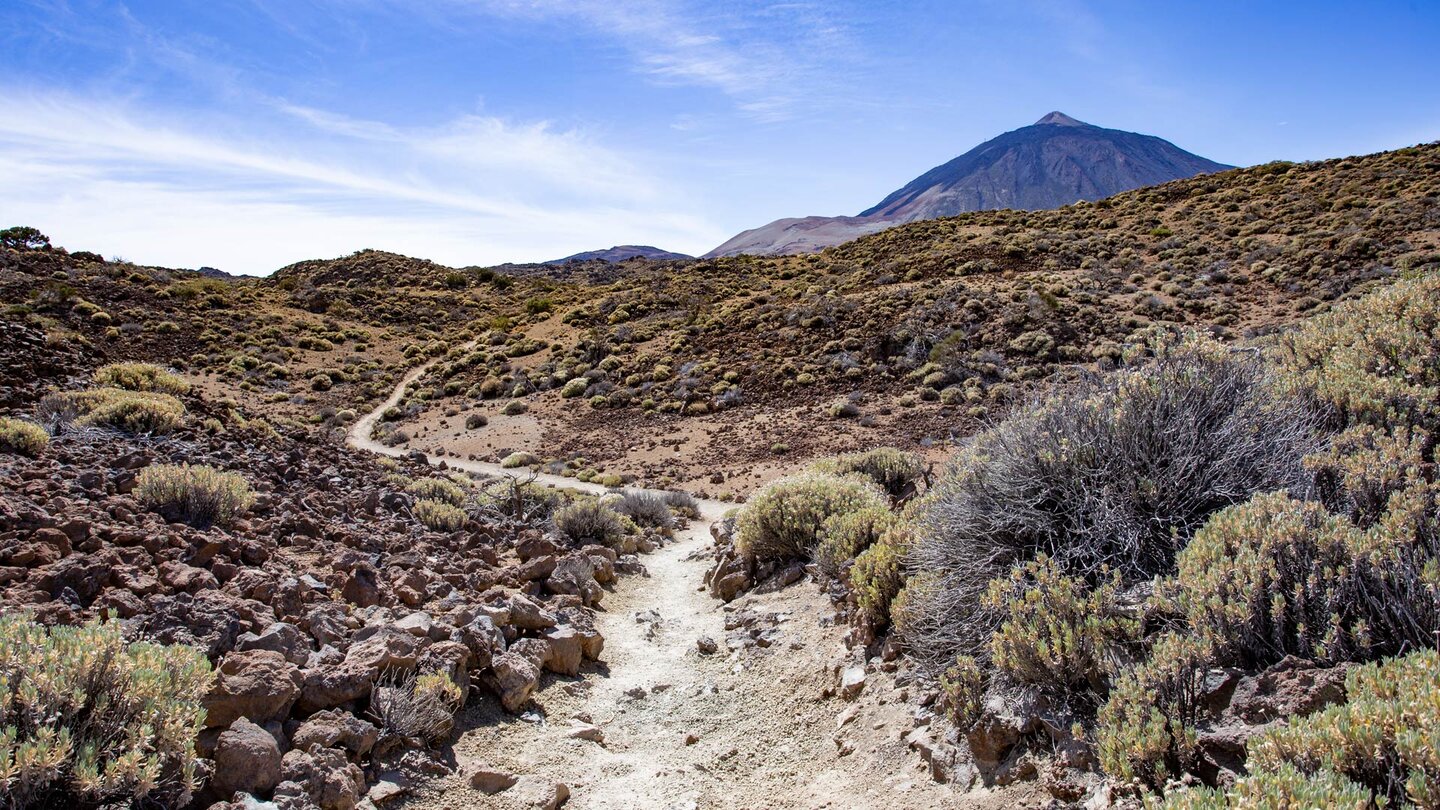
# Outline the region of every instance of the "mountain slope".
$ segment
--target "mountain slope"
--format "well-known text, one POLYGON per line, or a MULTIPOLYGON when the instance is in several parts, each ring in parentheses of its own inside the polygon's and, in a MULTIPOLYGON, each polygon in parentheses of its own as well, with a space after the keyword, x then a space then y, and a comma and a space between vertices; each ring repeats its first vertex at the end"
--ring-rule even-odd
POLYGON ((741 254, 780 255, 816 251, 903 223, 993 209, 1037 210, 1055 208, 1082 200, 1096 200, 1137 188, 1232 168, 1182 150, 1158 137, 1092 126, 1059 112, 1051 112, 1032 125, 1003 134, 916 178, 856 217, 811 217, 782 219, 742 233, 706 254, 706 258, 741 254))
POLYGON ((1098 200, 1123 191, 1231 168, 1183 150, 1158 137, 1092 126, 1055 111, 1030 126, 1007 132, 918 177, 859 216, 882 217, 904 222, 948 216, 974 211, 1007 208, 1027 210, 1054 208, 1081 200, 1098 200))

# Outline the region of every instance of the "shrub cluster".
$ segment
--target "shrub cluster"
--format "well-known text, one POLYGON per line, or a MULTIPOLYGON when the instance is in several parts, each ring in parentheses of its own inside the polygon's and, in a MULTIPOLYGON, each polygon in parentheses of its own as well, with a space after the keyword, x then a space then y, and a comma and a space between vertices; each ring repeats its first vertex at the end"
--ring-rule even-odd
POLYGON ((1261 359, 1196 338, 1160 351, 1154 362, 1086 383, 1023 407, 1005 422, 974 437, 928 494, 918 519, 921 528, 909 562, 935 577, 934 586, 906 601, 917 631, 910 641, 921 655, 940 662, 983 649, 995 619, 982 616, 980 598, 990 580, 1043 553, 1062 571, 1094 586, 1111 571, 1128 583, 1172 572, 1177 552, 1212 513, 1258 492, 1304 485, 1302 458, 1316 446, 1314 422, 1293 398, 1282 396, 1261 359))
POLYGON ((463 488, 454 482, 446 479, 434 477, 429 477, 416 480, 406 487, 406 491, 420 500, 429 500, 442 502, 453 507, 463 507, 467 501, 467 494, 463 488))
POLYGON ((669 506, 665 495, 653 492, 632 490, 624 492, 613 504, 614 510, 629 518, 638 526, 670 531, 674 526, 675 518, 669 506))
POLYGON ((882 506, 869 506, 832 515, 823 522, 821 529, 821 538, 813 553, 813 557, 821 572, 830 577, 838 578, 844 566, 876 543, 899 523, 899 518, 889 509, 882 506))
POLYGON ((138 362, 121 362, 104 365, 95 371, 94 380, 97 385, 139 392, 155 392, 179 396, 188 393, 191 387, 186 380, 153 364, 138 362))
POLYGON ((858 555, 848 572, 849 585, 857 608, 857 618, 875 628, 883 628, 890 623, 893 604, 905 586, 904 560, 913 540, 912 526, 906 521, 900 521, 883 533, 878 540, 858 555))
POLYGON ((37 405, 37 412, 48 422, 61 427, 72 422, 83 426, 111 428, 129 433, 162 435, 172 432, 180 426, 186 413, 184 405, 172 395, 152 392, 139 392, 109 387, 48 395, 37 405))
POLYGON ((0 767, 4 771, 3 805, 11 807, 185 806, 196 786, 194 743, 205 718, 201 700, 210 688, 211 668, 202 651, 183 645, 125 644, 116 624, 44 628, 21 614, 0 615, 0 767))
POLYGON ((138 475, 134 494, 138 500, 171 522, 183 522, 199 528, 207 528, 213 525, 227 525, 250 508, 254 501, 252 489, 242 476, 203 465, 188 465, 156 464, 146 468, 138 475))
POLYGON ((0 452, 8 452, 32 457, 36 456, 48 446, 50 436, 43 427, 34 423, 10 417, 0 417, 0 452))
POLYGON ((846 454, 816 462, 814 469, 819 472, 841 476, 853 474, 860 474, 874 481, 897 504, 917 494, 926 477, 926 466, 923 460, 915 454, 888 447, 862 452, 846 454))
POLYGON ((436 743, 448 736, 453 727, 454 716, 462 703, 462 690, 445 672, 419 674, 417 670, 411 670, 401 676, 387 675, 377 684, 370 707, 385 733, 390 736, 419 740, 427 745, 436 743))

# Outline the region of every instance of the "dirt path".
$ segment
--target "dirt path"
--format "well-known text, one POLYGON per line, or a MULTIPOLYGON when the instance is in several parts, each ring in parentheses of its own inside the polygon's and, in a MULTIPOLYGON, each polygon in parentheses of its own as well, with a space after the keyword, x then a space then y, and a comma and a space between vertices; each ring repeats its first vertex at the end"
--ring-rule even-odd
MULTIPOLYGON (((649 574, 623 578, 605 598, 595 623, 607 642, 601 660, 573 679, 547 675, 531 709, 517 719, 487 699, 463 712, 453 754, 460 772, 420 789, 405 800, 405 810, 544 807, 560 782, 570 795, 566 808, 592 809, 992 807, 1016 806, 1016 795, 962 794, 935 783, 903 738, 923 720, 887 672, 874 671, 860 701, 849 703, 834 695, 837 670, 848 658, 830 603, 815 587, 803 585, 722 605, 702 589, 710 544, 709 525, 731 507, 718 501, 701 501, 702 517, 657 551, 643 557, 649 574), (520 776, 520 784, 492 796, 471 788, 462 775, 478 765, 520 776), (581 725, 598 727, 603 739, 585 739, 576 734, 581 725), (718 650, 702 654, 700 639, 714 641, 718 650)), ((408 374, 388 400, 354 424, 349 439, 353 446, 393 456, 402 452, 368 440, 377 415, 401 400, 406 385, 425 371, 423 367, 408 374)), ((445 458, 447 466, 489 474, 514 474, 495 465, 445 458)), ((594 492, 605 488, 555 476, 539 476, 540 483, 594 492)))

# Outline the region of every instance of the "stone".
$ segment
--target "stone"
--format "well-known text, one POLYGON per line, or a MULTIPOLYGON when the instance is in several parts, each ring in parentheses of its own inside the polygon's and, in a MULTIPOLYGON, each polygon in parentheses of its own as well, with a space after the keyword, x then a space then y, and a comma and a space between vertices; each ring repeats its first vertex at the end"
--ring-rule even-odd
POLYGON ((570 790, 566 784, 549 780, 539 777, 525 776, 513 787, 515 802, 518 806, 535 810, 556 810, 570 799, 570 790))
POLYGON ((545 631, 544 637, 550 646, 550 653, 544 666, 548 670, 555 673, 572 677, 578 675, 584 655, 581 635, 569 627, 555 627, 545 631))
POLYGON ((512 594, 509 601, 510 624, 520 629, 536 631, 554 627, 557 622, 555 616, 544 609, 534 601, 522 594, 512 594))
POLYGON ((276 652, 267 650, 250 650, 230 653, 222 660, 211 690, 203 700, 207 712, 206 727, 224 727, 245 716, 258 724, 285 718, 299 696, 304 682, 299 669, 276 652))
POLYGON ((711 638, 706 636, 697 639, 697 649, 701 655, 714 655, 718 650, 718 644, 711 638))
POLYGON ((280 780, 282 757, 275 736, 242 716, 219 735, 213 754, 215 769, 211 784, 220 795, 227 797, 237 792, 257 794, 270 792, 280 780))
POLYGON ((470 764, 461 769, 461 779, 473 788, 489 795, 495 794, 506 790, 514 786, 519 781, 516 776, 503 770, 484 765, 470 764))
POLYGON ((598 743, 604 743, 604 733, 602 728, 589 723, 576 723, 565 733, 568 738, 588 741, 598 743))
POLYGON ((347 751, 353 761, 358 761, 369 753, 379 739, 380 731, 376 726, 350 713, 336 710, 322 710, 308 717, 292 735, 292 746, 303 750, 316 746, 328 748, 341 748, 347 751))
POLYGON ((863 690, 866 680, 865 667, 858 665, 852 665, 844 670, 841 676, 840 687, 840 695, 847 700, 855 700, 863 690))
POLYGON ((422 611, 410 614, 395 622, 393 626, 398 629, 418 637, 429 638, 434 622, 430 614, 422 611))
POLYGON ((288 661, 299 666, 304 666, 312 650, 304 633, 295 625, 283 622, 277 622, 272 624, 259 634, 244 632, 236 642, 236 650, 268 650, 279 653, 288 661))
POLYGON ((490 677, 504 709, 515 714, 528 700, 538 685, 541 673, 541 665, 533 662, 523 655, 516 652, 507 652, 493 660, 490 677))
MULTIPOLYGON (((366 792, 364 775, 360 768, 349 761, 343 752, 330 748, 315 747, 307 751, 293 749, 285 754, 282 760, 281 774, 283 781, 298 784, 309 799, 322 810, 354 810, 366 792)), ((277 789, 277 799, 281 792, 277 789)))

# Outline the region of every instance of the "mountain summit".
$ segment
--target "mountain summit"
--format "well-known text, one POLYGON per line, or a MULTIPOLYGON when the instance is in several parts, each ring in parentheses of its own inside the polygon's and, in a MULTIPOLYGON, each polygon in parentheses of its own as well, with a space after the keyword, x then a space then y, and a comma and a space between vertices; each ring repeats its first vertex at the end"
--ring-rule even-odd
POLYGON ((1232 168, 1188 152, 1159 137, 1094 126, 1055 110, 1032 125, 1004 133, 917 177, 856 217, 812 217, 783 219, 741 234, 711 251, 710 257, 746 253, 765 255, 814 251, 904 222, 950 216, 972 211, 1007 208, 1032 210, 1055 208, 1082 200, 1097 200, 1131 189, 1232 168))

